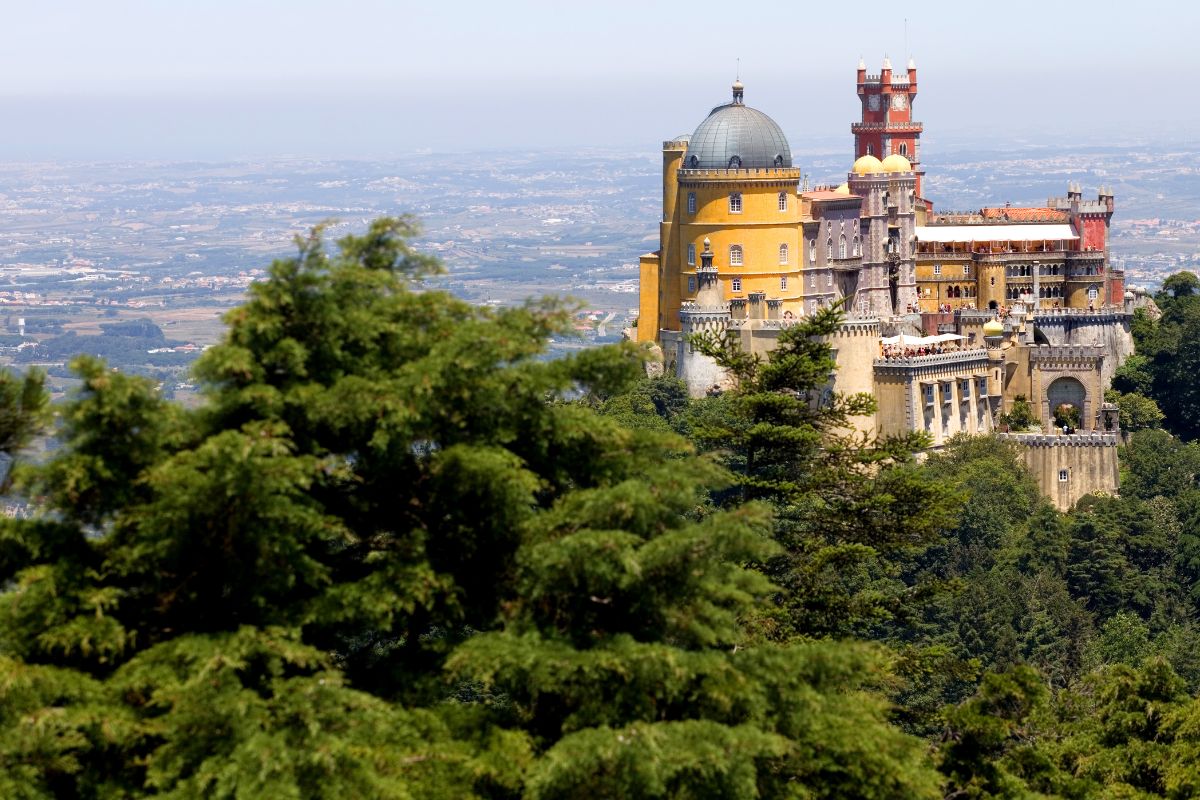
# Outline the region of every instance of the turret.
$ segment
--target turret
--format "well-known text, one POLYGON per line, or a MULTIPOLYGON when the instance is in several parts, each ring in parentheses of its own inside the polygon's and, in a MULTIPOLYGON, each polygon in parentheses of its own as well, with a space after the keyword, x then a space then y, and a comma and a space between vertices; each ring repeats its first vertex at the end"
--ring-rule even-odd
POLYGON ((910 87, 910 94, 915 94, 917 79, 917 70, 914 59, 910 57, 907 66, 908 76, 908 80, 910 87))
POLYGON ((881 71, 881 83, 886 86, 891 83, 892 69, 890 59, 885 55, 881 71))
POLYGON ((860 60, 857 67, 857 83, 860 88, 865 84, 866 78, 866 67, 864 59, 860 57, 860 60))
POLYGON ((696 271, 697 275, 698 289, 696 297, 696 305, 703 307, 717 307, 724 303, 723 293, 718 276, 718 270, 714 265, 710 239, 706 237, 703 242, 704 249, 700 256, 700 265, 696 271))

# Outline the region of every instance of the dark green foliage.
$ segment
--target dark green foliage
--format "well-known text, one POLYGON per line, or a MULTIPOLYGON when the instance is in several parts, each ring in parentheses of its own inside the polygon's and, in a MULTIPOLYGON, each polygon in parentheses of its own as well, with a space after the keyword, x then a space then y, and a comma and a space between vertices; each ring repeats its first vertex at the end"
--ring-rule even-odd
POLYGON ((1001 414, 999 418, 1000 424, 1006 426, 1011 430, 1017 432, 1028 430, 1038 424, 1039 420, 1027 398, 1022 395, 1016 395, 1008 412, 1001 414))
POLYGON ((784 550, 764 568, 781 589, 778 614, 764 623, 773 637, 842 636, 905 620, 935 586, 913 586, 901 580, 894 561, 926 547, 939 529, 949 524, 957 510, 956 493, 925 478, 914 462, 914 454, 928 442, 922 434, 883 440, 854 430, 854 418, 874 411, 874 399, 867 395, 845 396, 827 393, 829 379, 836 366, 828 338, 839 330, 842 318, 838 308, 825 308, 780 333, 778 345, 765 359, 742 352, 735 338, 700 337, 692 344, 732 372, 738 388, 727 396, 700 402, 689 426, 700 447, 718 452, 737 477, 741 499, 765 499, 777 508, 776 538, 784 550))
MULTIPOLYGON (((543 798, 559 797, 940 797, 940 780, 922 743, 887 722, 888 656, 872 647, 834 642, 774 644, 757 635, 778 588, 752 566, 778 557, 770 508, 755 503, 712 505, 734 478, 672 433, 692 420, 678 382, 635 383, 642 359, 634 347, 600 348, 551 362, 541 358, 547 338, 570 322, 569 309, 549 302, 500 311, 476 308, 417 284, 438 265, 408 247, 409 222, 383 219, 330 253, 316 234, 250 289, 248 302, 228 315, 229 333, 196 366, 208 403, 190 414, 161 399, 151 383, 84 357, 73 363, 83 385, 59 416, 62 448, 43 468, 25 468, 21 485, 50 512, 37 520, 0 520, 0 797, 214 797, 543 798)), ((7 427, 0 446, 14 455, 42 420, 44 397, 36 377, 0 380, 7 427)), ((896 513, 884 498, 850 507, 876 511, 885 527, 896 513)), ((892 476, 875 481, 895 497, 917 496, 892 476)))

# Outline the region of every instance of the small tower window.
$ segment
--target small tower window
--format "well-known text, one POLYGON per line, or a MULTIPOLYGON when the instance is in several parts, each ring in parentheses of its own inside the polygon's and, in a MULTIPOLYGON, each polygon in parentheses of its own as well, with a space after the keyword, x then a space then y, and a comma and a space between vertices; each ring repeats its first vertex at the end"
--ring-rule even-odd
POLYGON ((815 263, 816 259, 816 244, 815 239, 809 241, 810 251, 810 263, 815 263))
POLYGON ((786 192, 780 192, 778 196, 778 209, 782 212, 787 211, 788 207, 788 197, 786 192))
POLYGON ((942 265, 939 263, 935 263, 933 266, 933 273, 936 277, 941 275, 942 265))
POLYGON ((872 144, 867 144, 866 149, 866 155, 874 155, 873 148, 872 144))
POLYGON ((696 245, 693 243, 689 243, 687 249, 687 261, 688 265, 694 265, 696 256, 696 245))
POLYGON ((970 264, 964 264, 963 269, 963 275, 969 278, 970 274, 970 264))
POLYGON ((690 294, 696 292, 696 278, 693 276, 689 276, 687 281, 688 293, 690 294))
POLYGON ((729 194, 729 209, 730 213, 742 213, 742 194, 739 192, 734 192, 729 194))
POLYGON ((780 276, 780 289, 786 292, 787 288, 787 280, 788 282, 787 276, 780 276))
POLYGON ((789 249, 787 244, 785 243, 779 245, 779 265, 787 265, 789 262, 789 249))
POLYGON ((729 262, 731 266, 742 266, 743 262, 743 250, 741 245, 735 245, 730 245, 729 254, 729 262))
POLYGON ((742 292, 742 282, 740 278, 732 278, 732 292, 742 292))
POLYGON ((840 255, 838 256, 842 259, 847 258, 847 238, 843 233, 840 237, 839 248, 840 255))
POLYGON ((693 168, 697 168, 699 164, 698 156, 692 155, 689 160, 690 166, 693 168))
POLYGON ((857 258, 860 254, 860 239, 858 235, 855 235, 854 240, 854 246, 853 255, 857 258))
POLYGON ((1058 473, 1058 478, 1059 482, 1069 482, 1069 469, 1060 469, 1058 473))
POLYGON ((908 152, 907 143, 900 143, 898 151, 901 156, 907 156, 908 152))
POLYGON ((827 241, 827 258, 832 261, 833 258, 833 240, 831 236, 827 241))
POLYGON ((687 196, 687 210, 689 214, 696 214, 697 202, 695 192, 689 192, 687 196))

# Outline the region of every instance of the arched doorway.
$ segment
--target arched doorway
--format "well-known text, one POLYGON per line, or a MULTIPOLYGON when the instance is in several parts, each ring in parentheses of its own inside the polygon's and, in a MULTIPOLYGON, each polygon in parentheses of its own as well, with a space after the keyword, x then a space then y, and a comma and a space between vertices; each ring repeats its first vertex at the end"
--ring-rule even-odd
POLYGON ((1046 394, 1047 405, 1045 409, 1046 415, 1045 421, 1053 425, 1055 411, 1060 405, 1069 404, 1078 409, 1080 429, 1090 429, 1089 408, 1087 404, 1087 392, 1082 382, 1073 377, 1064 376, 1056 379, 1048 386, 1046 394))

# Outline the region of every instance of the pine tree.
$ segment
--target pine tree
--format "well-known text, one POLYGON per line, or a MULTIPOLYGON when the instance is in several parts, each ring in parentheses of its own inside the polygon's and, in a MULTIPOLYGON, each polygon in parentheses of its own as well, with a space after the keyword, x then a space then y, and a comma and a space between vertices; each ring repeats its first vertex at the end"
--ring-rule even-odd
MULTIPOLYGON (((600 348, 557 360, 543 359, 546 339, 569 322, 569 308, 549 302, 498 311, 476 308, 419 283, 438 266, 407 245, 414 228, 405 220, 381 220, 330 252, 316 231, 228 316, 229 333, 197 365, 207 403, 190 413, 162 400, 151 384, 83 358, 74 364, 83 386, 60 413, 61 450, 44 467, 24 469, 19 485, 42 504, 40 518, 0 521, 0 795, 15 797, 306 797, 452 798, 561 797, 937 797, 939 782, 920 743, 890 726, 877 685, 886 675, 884 656, 870 648, 832 643, 781 645, 761 642, 743 627, 776 589, 748 565, 775 554, 769 509, 752 503, 713 511, 705 499, 730 481, 725 470, 668 432, 631 430, 568 397, 614 397, 640 369, 632 347, 600 348)), ((12 456, 36 429, 45 401, 36 376, 0 379, 0 446, 12 456)))

